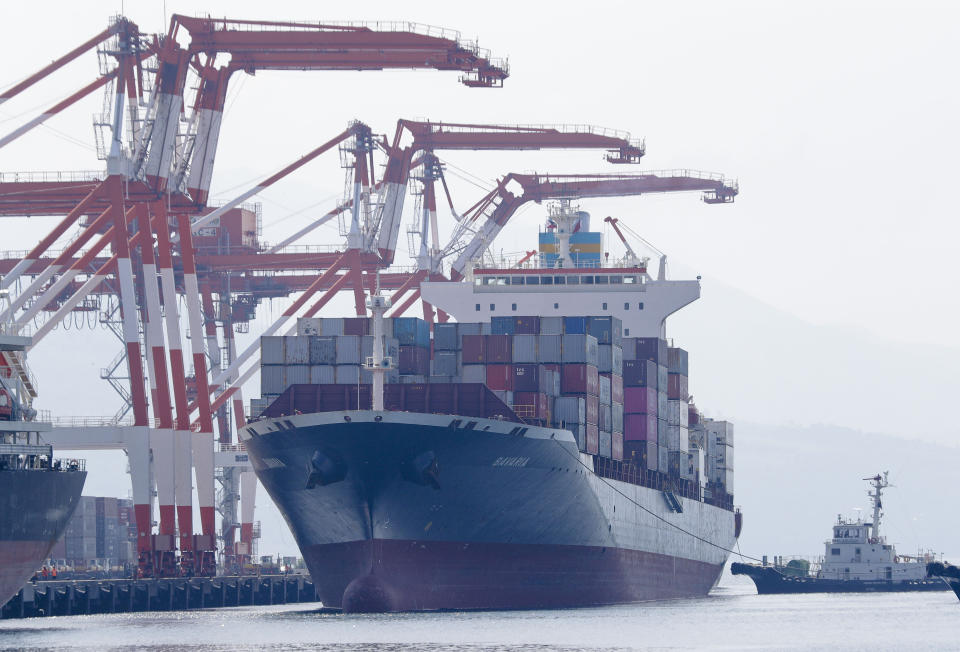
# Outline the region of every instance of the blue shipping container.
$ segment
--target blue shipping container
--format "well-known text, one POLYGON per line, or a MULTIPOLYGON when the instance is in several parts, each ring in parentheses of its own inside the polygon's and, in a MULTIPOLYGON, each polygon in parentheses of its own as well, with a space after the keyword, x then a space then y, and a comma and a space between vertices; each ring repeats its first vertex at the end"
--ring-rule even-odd
POLYGON ((393 325, 394 335, 399 341, 399 345, 409 346, 430 347, 430 328, 428 323, 418 318, 408 317, 399 317, 394 320, 393 325))
POLYGON ((564 334, 587 334, 588 318, 586 317, 564 317, 564 334))
POLYGON ((503 316, 492 316, 490 322, 491 334, 498 335, 513 335, 515 331, 515 322, 513 317, 503 316))

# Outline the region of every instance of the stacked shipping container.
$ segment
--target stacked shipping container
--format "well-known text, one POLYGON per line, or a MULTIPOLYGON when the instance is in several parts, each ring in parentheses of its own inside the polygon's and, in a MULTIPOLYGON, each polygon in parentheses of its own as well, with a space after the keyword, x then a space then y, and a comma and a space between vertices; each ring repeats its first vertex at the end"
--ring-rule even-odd
POLYGON ((67 564, 76 567, 88 567, 94 563, 108 567, 122 567, 136 560, 134 549, 136 538, 132 501, 110 497, 82 496, 73 515, 68 523, 63 536, 50 552, 50 558, 66 560, 67 564))
MULTIPOLYGON (((732 487, 732 433, 717 427, 712 448, 705 423, 722 423, 702 419, 689 402, 689 354, 659 338, 623 338, 620 319, 612 317, 560 317, 510 316, 492 318, 489 323, 436 323, 431 340, 430 324, 416 318, 385 319, 386 354, 392 357, 396 368, 387 375, 386 408, 455 414, 454 405, 478 403, 470 414, 513 409, 511 417, 530 424, 567 428, 574 433, 582 452, 616 460, 627 460, 648 471, 655 471, 695 483, 732 487), (498 400, 459 397, 480 390, 466 388, 486 386, 498 400), (456 395, 440 386, 461 386, 456 395)), ((304 400, 312 412, 368 407, 370 374, 361 365, 373 352, 370 319, 300 319, 297 337, 262 337, 261 398, 251 402, 252 414, 259 415, 291 385, 321 385, 327 388, 304 400)), ((293 392, 278 407, 279 413, 292 414, 297 409, 293 392)))

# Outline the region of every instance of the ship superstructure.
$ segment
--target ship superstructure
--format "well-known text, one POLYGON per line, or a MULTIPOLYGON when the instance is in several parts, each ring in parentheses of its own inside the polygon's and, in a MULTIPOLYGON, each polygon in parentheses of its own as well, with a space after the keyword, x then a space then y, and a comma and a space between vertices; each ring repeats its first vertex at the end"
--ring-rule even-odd
POLYGON ((944 590, 948 588, 945 583, 927 578, 927 565, 936 560, 932 552, 914 556, 898 555, 895 548, 880 532, 882 513, 882 491, 889 486, 887 472, 865 479, 871 482, 872 521, 866 521, 860 517, 852 519, 839 515, 832 529, 832 537, 826 541, 824 556, 811 563, 807 560, 797 559, 784 561, 783 557, 776 557, 772 566, 734 563, 731 571, 735 574, 745 574, 753 579, 760 593, 833 592, 944 590))

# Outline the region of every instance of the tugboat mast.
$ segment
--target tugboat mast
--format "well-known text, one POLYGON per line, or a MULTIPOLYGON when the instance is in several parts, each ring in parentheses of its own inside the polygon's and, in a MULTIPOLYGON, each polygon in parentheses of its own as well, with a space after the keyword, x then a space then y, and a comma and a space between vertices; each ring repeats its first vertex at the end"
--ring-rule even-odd
POLYGON ((873 518, 872 527, 873 539, 879 541, 880 537, 879 530, 881 515, 882 504, 881 500, 882 490, 889 486, 888 479, 888 471, 873 477, 863 479, 870 481, 873 488, 873 492, 867 492, 873 504, 873 518))

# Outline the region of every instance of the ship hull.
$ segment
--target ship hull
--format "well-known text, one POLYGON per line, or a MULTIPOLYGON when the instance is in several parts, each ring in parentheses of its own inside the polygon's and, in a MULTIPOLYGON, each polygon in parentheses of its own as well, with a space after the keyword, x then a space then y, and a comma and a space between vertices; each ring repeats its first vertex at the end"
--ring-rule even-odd
POLYGON ((85 471, 63 472, 37 470, 2 470, 0 474, 0 605, 6 603, 38 569, 64 531, 78 503, 86 476, 85 471))
POLYGON ((531 608, 599 605, 706 595, 718 580, 730 548, 735 541, 733 513, 698 501, 682 499, 683 513, 671 512, 660 491, 596 477, 590 456, 581 456, 569 431, 519 426, 515 423, 455 416, 365 411, 301 415, 252 423, 242 433, 255 470, 290 526, 325 605, 351 611, 531 608))
POLYGON ((751 578, 756 586, 758 594, 827 593, 865 593, 888 592, 941 591, 950 589, 944 582, 932 579, 903 581, 883 580, 841 580, 810 577, 797 577, 781 574, 772 568, 736 563, 731 568, 733 574, 744 574, 751 578))

